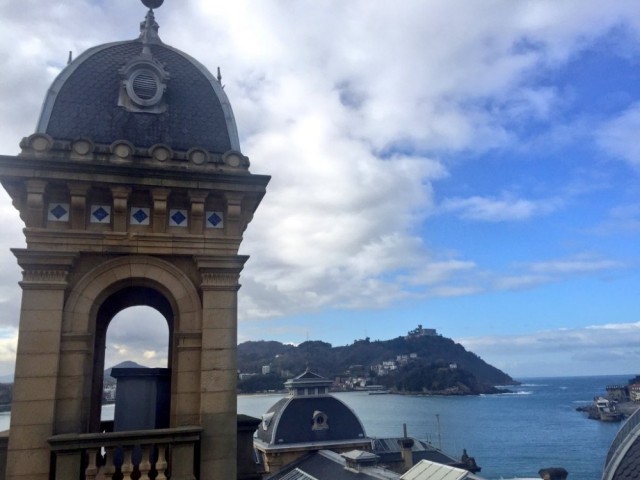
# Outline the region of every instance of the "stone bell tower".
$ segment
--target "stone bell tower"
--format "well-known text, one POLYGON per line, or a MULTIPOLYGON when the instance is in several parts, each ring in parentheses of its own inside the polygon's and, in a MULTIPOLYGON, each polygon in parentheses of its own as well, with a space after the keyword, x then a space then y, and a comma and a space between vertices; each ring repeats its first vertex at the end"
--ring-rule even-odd
POLYGON ((100 469, 110 470, 110 444, 128 445, 126 438, 117 440, 99 432, 106 332, 111 319, 123 309, 141 304, 155 308, 165 317, 169 327, 170 417, 162 446, 152 432, 149 441, 168 456, 168 468, 159 453, 156 468, 172 473, 170 478, 236 479, 236 385, 237 295, 240 273, 248 257, 237 255, 242 236, 264 194, 270 177, 249 173, 249 159, 241 153, 232 109, 219 80, 192 57, 161 42, 152 8, 159 7, 163 0, 142 0, 149 8, 138 39, 100 45, 83 53, 61 72, 46 95, 36 132, 22 141, 19 156, 0 156, 0 179, 25 225, 26 248, 12 250, 23 270, 21 311, 6 478, 35 480, 70 479, 68 471, 90 479, 100 469), (186 431, 195 439, 194 474, 184 473, 180 435, 186 431), (106 451, 105 467, 95 457, 106 451))

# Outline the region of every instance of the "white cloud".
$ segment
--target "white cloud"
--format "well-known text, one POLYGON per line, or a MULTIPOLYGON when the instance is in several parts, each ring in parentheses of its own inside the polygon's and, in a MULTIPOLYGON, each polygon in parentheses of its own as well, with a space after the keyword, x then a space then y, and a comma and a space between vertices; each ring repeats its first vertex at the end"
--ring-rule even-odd
POLYGON ((581 276, 599 273, 608 273, 631 267, 627 263, 617 260, 604 258, 591 254, 583 254, 570 257, 518 264, 512 267, 517 272, 509 275, 496 275, 493 281, 494 288, 498 290, 516 290, 532 288, 539 285, 561 281, 574 276, 581 276))
POLYGON ((166 367, 169 347, 167 322, 161 314, 155 310, 147 307, 131 307, 122 311, 115 316, 108 327, 107 333, 105 357, 105 368, 111 367, 121 362, 128 360, 150 367, 166 367))
POLYGON ((640 322, 630 323, 594 325, 581 328, 570 328, 541 331, 518 335, 471 337, 455 339, 467 349, 477 354, 486 361, 503 369, 512 375, 521 376, 572 375, 626 373, 636 372, 640 352, 638 348, 640 341, 640 322), (590 370, 585 372, 586 365, 590 370))
POLYGON ((458 274, 472 271, 477 267, 473 262, 457 260, 456 259, 444 261, 433 261, 429 263, 422 268, 417 268, 415 274, 409 279, 407 283, 421 285, 419 284, 432 285, 441 283, 450 279, 458 274))
POLYGON ((582 255, 582 256, 566 259, 543 262, 538 262, 529 266, 530 270, 536 273, 545 274, 559 274, 563 275, 570 274, 578 274, 582 273, 604 271, 622 268, 625 266, 622 262, 612 260, 596 258, 590 255, 582 255))
POLYGON ((492 198, 477 196, 466 198, 453 198, 445 199, 440 207, 443 212, 458 214, 462 219, 490 222, 519 221, 527 220, 535 216, 549 214, 558 208, 562 202, 556 199, 530 200, 518 198, 510 194, 506 194, 499 198, 492 198))
POLYGON ((603 149, 612 155, 625 161, 631 166, 635 168, 640 168, 640 142, 638 142, 637 135, 640 130, 640 104, 636 103, 630 107, 616 118, 605 123, 598 132, 597 137, 599 143, 603 149))
POLYGON ((631 203, 627 204, 619 205, 609 210, 607 218, 593 229, 594 233, 608 236, 622 234, 636 234, 640 232, 640 203, 631 203))

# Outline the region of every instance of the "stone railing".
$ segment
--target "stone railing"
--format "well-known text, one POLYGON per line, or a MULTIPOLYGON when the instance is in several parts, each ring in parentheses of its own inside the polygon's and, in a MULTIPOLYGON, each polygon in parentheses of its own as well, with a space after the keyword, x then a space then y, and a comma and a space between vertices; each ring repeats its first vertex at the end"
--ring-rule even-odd
POLYGON ((197 449, 200 439, 201 427, 178 427, 180 428, 136 431, 81 434, 63 434, 49 438, 49 443, 55 455, 55 480, 94 480, 98 479, 111 480, 115 478, 126 480, 132 479, 149 480, 151 476, 157 480, 198 480, 196 459, 197 449))

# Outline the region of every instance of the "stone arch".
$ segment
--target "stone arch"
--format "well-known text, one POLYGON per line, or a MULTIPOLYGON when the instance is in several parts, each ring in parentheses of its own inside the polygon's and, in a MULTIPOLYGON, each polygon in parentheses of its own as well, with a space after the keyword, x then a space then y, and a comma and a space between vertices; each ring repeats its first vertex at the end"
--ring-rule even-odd
POLYGON ((104 262, 84 275, 75 285, 70 293, 64 309, 63 324, 63 332, 76 331, 91 332, 91 322, 97 314, 97 308, 110 296, 127 285, 157 289, 168 299, 178 317, 176 331, 199 331, 201 327, 200 311, 202 306, 198 290, 186 274, 170 262, 150 256, 125 256, 104 262))
MULTIPOLYGON (((177 401, 180 397, 180 372, 199 370, 199 352, 188 357, 182 354, 180 347, 185 338, 191 339, 192 348, 198 349, 202 320, 202 302, 198 290, 186 273, 169 261, 149 256, 127 256, 109 260, 90 270, 75 283, 65 303, 62 322, 63 345, 65 338, 75 341, 80 337, 84 338, 85 356, 79 355, 72 349, 63 349, 61 377, 83 370, 85 379, 76 398, 84 398, 79 410, 81 416, 68 426, 60 425, 58 431, 66 431, 73 425, 75 431, 79 423, 82 431, 97 431, 100 425, 100 402, 102 387, 107 329, 113 317, 120 311, 131 306, 142 305, 153 307, 166 318, 169 328, 168 354, 172 377, 171 424, 179 423, 182 416, 192 418, 195 412, 192 404, 185 412, 182 405, 177 401)), ((68 405, 62 410, 69 411, 68 405)))

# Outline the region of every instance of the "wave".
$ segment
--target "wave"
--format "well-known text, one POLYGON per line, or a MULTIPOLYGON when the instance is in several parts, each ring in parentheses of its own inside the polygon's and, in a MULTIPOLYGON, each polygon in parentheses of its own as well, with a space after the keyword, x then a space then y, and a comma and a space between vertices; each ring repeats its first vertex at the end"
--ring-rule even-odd
POLYGON ((508 392, 493 394, 482 394, 479 396, 484 397, 500 397, 515 396, 530 395, 534 393, 533 391, 521 390, 523 391, 508 392))

